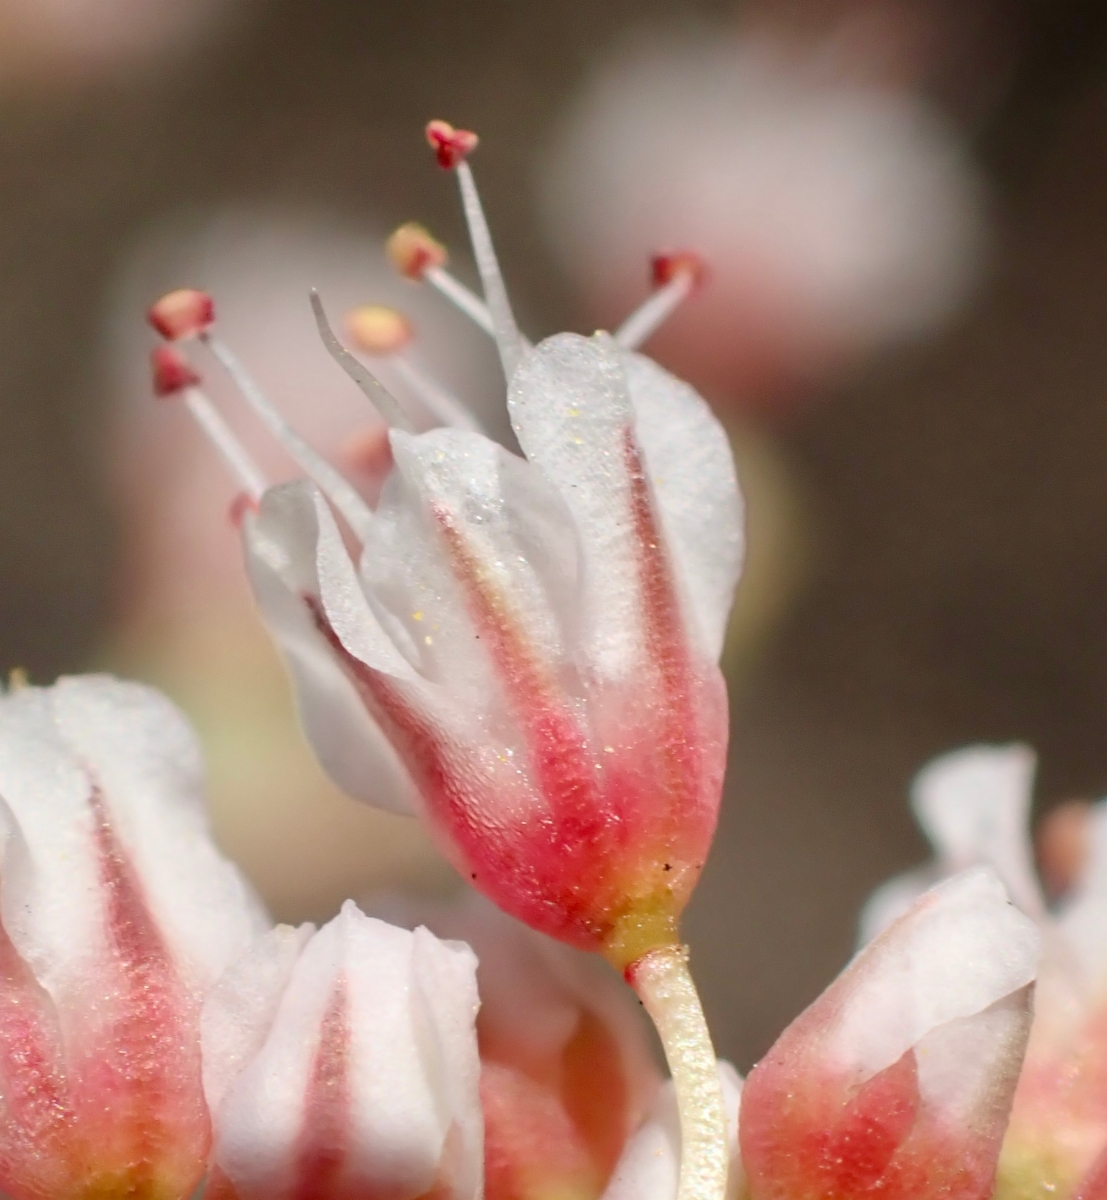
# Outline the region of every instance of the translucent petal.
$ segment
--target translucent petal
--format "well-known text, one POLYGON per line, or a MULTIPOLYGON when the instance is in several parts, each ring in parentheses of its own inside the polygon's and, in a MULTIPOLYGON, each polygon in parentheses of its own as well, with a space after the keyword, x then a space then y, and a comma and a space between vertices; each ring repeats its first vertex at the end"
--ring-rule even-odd
MULTIPOLYGON (((246 564, 258 605, 285 658, 295 686, 297 701, 305 732, 325 770, 350 795, 374 806, 407 815, 415 811, 415 793, 410 779, 392 747, 368 712, 319 628, 304 596, 320 596, 323 586, 320 559, 345 558, 350 577, 354 573, 325 503, 310 484, 296 481, 266 492, 258 515, 248 515, 242 526, 246 564)), ((366 604, 359 591, 346 605, 335 604, 356 623, 366 604)), ((350 585, 339 561, 327 577, 339 580, 331 595, 350 585)), ((366 635, 359 631, 356 644, 363 648, 366 635)), ((369 631, 380 628, 370 619, 369 631)))
POLYGON ((980 862, 994 866, 1015 903, 1033 916, 1044 915, 1044 904, 1035 871, 1029 832, 1029 816, 1036 759, 1031 749, 1014 743, 1007 746, 971 746, 943 756, 929 763, 917 776, 912 787, 912 805, 918 820, 949 872, 980 862))
POLYGON ((1107 980, 1107 801, 1101 800, 1091 808, 1088 821, 1087 856, 1084 867, 1072 893, 1058 914, 1057 921, 1060 931, 1077 962, 1082 985, 1091 995, 1100 992, 1107 980))
POLYGON ((721 652, 735 588, 741 573, 745 546, 744 513, 731 447, 724 429, 699 393, 643 355, 625 352, 623 359, 635 420, 635 429, 649 473, 672 558, 682 584, 687 606, 695 616, 706 652, 716 660, 721 652))

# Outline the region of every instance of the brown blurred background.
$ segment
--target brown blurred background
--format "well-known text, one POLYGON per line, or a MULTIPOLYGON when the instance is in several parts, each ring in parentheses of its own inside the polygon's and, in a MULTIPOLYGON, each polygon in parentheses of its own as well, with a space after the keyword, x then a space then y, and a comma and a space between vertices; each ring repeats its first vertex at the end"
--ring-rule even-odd
MULTIPOLYGON (((904 805, 909 776, 930 753, 973 739, 1026 739, 1041 755, 1039 804, 1107 791, 1107 178, 1107 8, 1093 0, 964 3, 932 6, 951 41, 918 85, 965 132, 990 188, 991 264, 971 303, 938 335, 869 358, 806 392, 784 417, 745 419, 749 428, 767 430, 801 506, 804 578, 759 645, 734 667, 732 770, 719 840, 686 928, 721 1050, 745 1069, 849 955, 858 905, 873 886, 926 853, 904 805)), ((120 599, 121 517, 105 468, 113 376, 104 352, 105 325, 130 248, 152 224, 182 209, 255 203, 306 206, 373 234, 414 216, 461 243, 456 196, 429 164, 418 139, 426 118, 439 115, 481 132, 480 177, 522 323, 533 332, 585 326, 589 309, 538 232, 536 186, 541 156, 563 111, 591 71, 635 29, 731 21, 735 7, 715 0, 549 0, 538 6, 479 0, 386 4, 368 0, 245 0, 223 25, 171 50, 116 61, 78 62, 8 38, 0 88, 0 665, 26 667, 36 681, 95 664, 120 599)))

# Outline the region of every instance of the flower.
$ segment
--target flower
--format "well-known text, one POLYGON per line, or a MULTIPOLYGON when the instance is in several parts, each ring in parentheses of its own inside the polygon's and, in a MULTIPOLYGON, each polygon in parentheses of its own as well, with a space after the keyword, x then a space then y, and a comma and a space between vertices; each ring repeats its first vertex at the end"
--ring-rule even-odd
POLYGON ((1086 854, 1068 894, 1051 911, 1036 880, 1028 826, 1035 759, 1026 746, 971 746, 936 759, 919 773, 913 788, 913 807, 936 852, 935 863, 888 882, 871 897, 862 919, 862 937, 879 929, 921 883, 973 862, 990 864, 1000 875, 1016 903, 1037 922, 1043 937, 1044 953, 1030 1039, 999 1164, 997 1195, 1005 1200, 1072 1196, 1094 1183, 1096 1158, 1107 1149, 1107 856, 1107 810, 1101 804, 1084 816, 1086 854))
POLYGON ((1030 1026, 1033 987, 1041 941, 1035 924, 1011 905, 997 876, 990 869, 975 867, 929 890, 855 958, 835 983, 790 1026, 747 1079, 741 1100, 740 1139, 742 1160, 752 1200, 834 1200, 866 1196, 984 1200, 992 1194, 997 1159, 1030 1026))
POLYGON ((549 1196, 597 1200, 629 1139, 646 1116, 661 1083, 645 1035, 640 1010, 629 991, 602 962, 533 931, 504 914, 471 890, 450 905, 381 900, 379 912, 405 925, 424 921, 438 936, 462 939, 474 948, 479 960, 477 979, 482 1004, 477 1023, 481 1062, 481 1093, 485 1130, 485 1195, 488 1200, 530 1200, 549 1196))
POLYGON ((203 1011, 204 1085, 215 1123, 214 1169, 208 1200, 273 1200, 311 1196, 317 1200, 408 1200, 429 1195, 441 1200, 476 1200, 482 1193, 482 1127, 479 1097, 479 1067, 474 1022, 478 1006, 474 955, 465 945, 441 942, 424 928, 409 932, 367 917, 350 901, 322 930, 278 926, 233 967, 209 996, 203 1011))
POLYGON ((0 1130, 0 1188, 17 1200, 72 1197, 186 1198, 205 1174, 211 1126, 201 1087, 200 1004, 222 971, 268 924, 247 885, 209 840, 201 798, 200 764, 192 736, 174 707, 152 690, 104 677, 64 678, 51 688, 21 687, 0 696, 0 1088, 5 1115, 0 1130))

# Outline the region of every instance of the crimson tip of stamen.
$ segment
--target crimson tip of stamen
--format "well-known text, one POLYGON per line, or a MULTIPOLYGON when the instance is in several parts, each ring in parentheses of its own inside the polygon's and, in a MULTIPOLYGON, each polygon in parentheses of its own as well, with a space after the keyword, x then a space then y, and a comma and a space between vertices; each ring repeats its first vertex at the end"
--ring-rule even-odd
POLYGON ((186 288, 173 291, 160 298, 148 311, 147 318, 155 330, 170 342, 197 336, 210 327, 214 320, 214 306, 212 298, 205 292, 195 289, 186 288))
POLYGON ((364 353, 375 356, 387 356, 397 353, 413 339, 413 329, 406 317, 395 309, 381 305, 362 305, 347 313, 345 320, 347 331, 353 345, 364 353))
POLYGON ((457 129, 445 121, 436 119, 429 122, 424 130, 428 142, 434 150, 439 165, 445 169, 453 169, 461 162, 477 147, 479 140, 478 136, 470 130, 457 129))
POLYGON ((258 512, 258 504, 255 498, 247 492, 240 492, 233 499, 228 511, 228 518, 232 526, 236 529, 240 529, 248 514, 258 512))
POLYGON ((434 238, 424 227, 414 222, 408 222, 397 228, 386 242, 386 253, 394 268, 402 275, 411 280, 420 281, 428 270, 446 265, 448 254, 445 246, 434 238))
POLYGON ((172 346, 163 345, 155 348, 152 353, 151 360, 154 393, 160 397, 173 396, 186 389, 200 384, 200 377, 181 353, 172 346))
POLYGON ((379 424, 354 432, 340 448, 340 456, 347 469, 362 477, 379 483, 388 473, 392 465, 392 454, 387 425, 379 424))
POLYGON ((702 285, 707 278, 708 268, 702 256, 692 250, 680 250, 658 253, 651 257, 650 264, 651 280, 655 287, 665 286, 681 275, 689 275, 696 286, 702 285))

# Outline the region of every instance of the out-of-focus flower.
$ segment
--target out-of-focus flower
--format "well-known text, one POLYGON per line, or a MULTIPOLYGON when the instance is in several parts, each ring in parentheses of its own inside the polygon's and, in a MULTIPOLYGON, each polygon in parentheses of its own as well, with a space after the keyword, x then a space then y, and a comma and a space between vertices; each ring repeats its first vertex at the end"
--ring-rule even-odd
POLYGON ((0 0, 0 76, 53 78, 66 83, 108 70, 140 63, 147 59, 189 49, 212 27, 237 14, 242 0, 0 0))
POLYGON ((655 343, 659 356, 721 403, 739 407, 783 403, 793 392, 873 346, 932 328, 960 301, 977 273, 982 238, 979 186, 956 138, 924 103, 891 80, 872 79, 863 69, 867 44, 857 23, 810 41, 771 31, 641 40, 606 63, 577 101, 543 167, 545 206, 553 240, 588 295, 597 318, 605 321, 643 290, 641 262, 659 246, 696 247, 711 265, 711 285, 694 311, 677 316, 655 343))
POLYGON ((1069 1196, 1088 1190, 1081 1181, 1091 1177, 1097 1157, 1107 1148, 1107 809, 1102 804, 1085 810, 1081 859, 1070 892, 1050 911, 1035 877, 1028 828, 1035 757, 1026 747, 1016 745, 1003 747, 970 747, 936 760, 921 772, 912 791, 915 813, 936 850, 935 863, 890 881, 875 893, 862 916, 862 939, 877 933, 924 883, 971 862, 990 864, 999 873, 1015 902, 1038 922, 1044 938, 1044 956, 1037 991, 1033 1029, 999 1165, 998 1195, 1008 1200, 1069 1196))
POLYGON ((1040 938, 1034 923, 1010 904, 998 878, 987 868, 972 868, 928 892, 861 953, 830 988, 789 1027, 748 1078, 741 1098, 740 1151, 752 1200, 840 1200, 862 1196, 946 1200, 984 1200, 992 1194, 997 1159, 1030 1027, 1033 985, 1038 965, 1040 938))
POLYGON ((211 1125, 201 1089, 200 1004, 222 971, 268 924, 236 869, 219 855, 209 838, 201 800, 200 763, 191 734, 171 704, 147 689, 105 677, 65 678, 51 688, 22 687, 0 697, 0 1090, 4 1113, 0 1136, 0 1187, 17 1200, 65 1197, 116 1196, 183 1198, 190 1195, 205 1172, 211 1125))
MULTIPOLYGON (((646 1116, 661 1082, 647 1044, 639 1006, 621 980, 593 958, 526 928, 471 891, 453 904, 383 903, 383 914, 406 925, 423 921, 439 936, 464 940, 477 952, 481 1009, 477 1023, 482 1068, 481 1091, 485 1125, 485 1194, 488 1200, 537 1200, 560 1197, 597 1200, 627 1142, 646 1116)), ((675 1100, 668 1100, 675 1120, 675 1100)))
POLYGON ((423 927, 410 932, 367 917, 350 901, 324 929, 277 927, 226 974, 207 1000, 203 1014, 204 1085, 215 1124, 214 1169, 208 1200, 354 1200, 436 1198, 443 1200, 476 1200, 482 1193, 482 1128, 475 1019, 478 1007, 474 955, 465 945, 441 942, 423 927))

